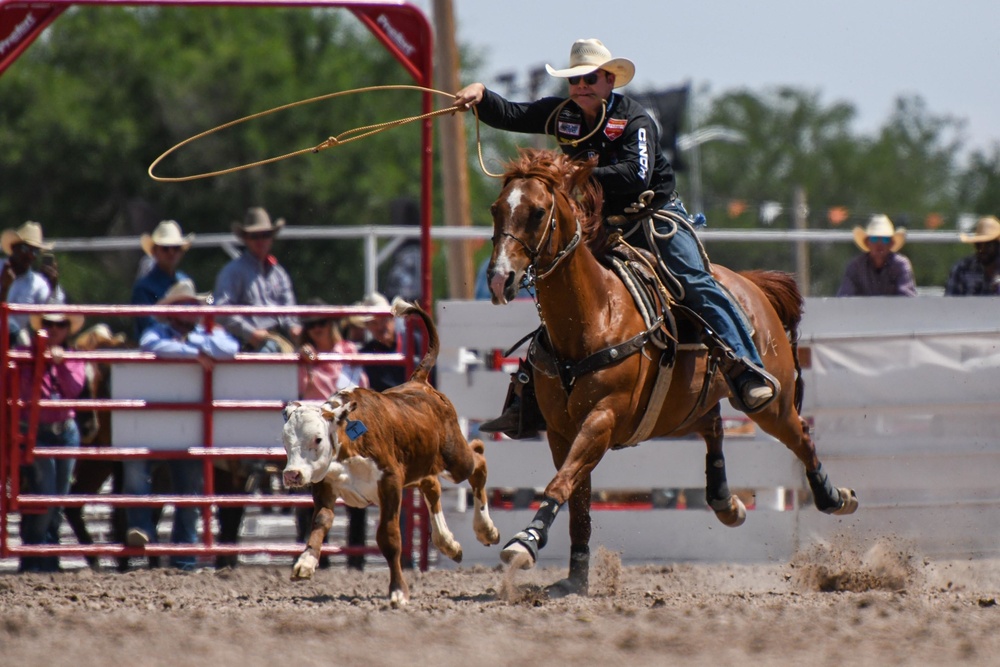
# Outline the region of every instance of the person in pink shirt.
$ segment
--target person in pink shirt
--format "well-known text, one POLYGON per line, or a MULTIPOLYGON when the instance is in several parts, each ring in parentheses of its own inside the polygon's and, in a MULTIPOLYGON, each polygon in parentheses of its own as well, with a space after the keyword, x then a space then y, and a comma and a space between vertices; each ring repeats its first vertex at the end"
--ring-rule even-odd
MULTIPOLYGON (((30 317, 32 332, 44 330, 49 336, 48 348, 39 362, 43 364, 40 399, 75 399, 82 393, 86 381, 85 362, 66 359, 65 354, 69 337, 79 332, 84 322, 83 316, 48 313, 30 317)), ((69 492, 75 459, 56 459, 35 457, 33 464, 22 466, 22 478, 29 493, 48 495, 65 495, 69 492)), ((80 434, 75 419, 75 411, 70 408, 41 408, 35 446, 80 447, 80 434)), ((40 513, 26 513, 21 516, 20 535, 23 544, 58 544, 61 519, 61 507, 51 507, 40 513)), ((20 558, 19 571, 52 572, 59 570, 59 557, 27 557, 20 558)), ((22 399, 30 399, 35 369, 33 364, 24 364, 20 370, 20 388, 22 399)), ((23 410, 21 429, 25 433, 27 412, 23 410)))
MULTIPOLYGON (((356 344, 343 338, 336 317, 323 315, 302 317, 302 344, 300 348, 300 357, 302 362, 299 367, 299 398, 307 400, 326 400, 340 390, 357 386, 369 388, 369 381, 362 367, 357 364, 348 364, 340 361, 318 360, 317 354, 325 353, 342 354, 356 354, 360 351, 356 344)), ((319 299, 312 299, 305 305, 316 306, 329 305, 319 299)))

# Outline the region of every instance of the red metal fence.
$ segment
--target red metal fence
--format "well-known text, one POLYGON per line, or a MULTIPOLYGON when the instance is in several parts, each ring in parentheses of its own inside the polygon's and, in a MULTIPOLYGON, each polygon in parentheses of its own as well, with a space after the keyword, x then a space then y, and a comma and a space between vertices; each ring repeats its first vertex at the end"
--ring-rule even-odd
MULTIPOLYGON (((46 331, 37 332, 29 349, 12 349, 9 345, 9 316, 16 314, 62 313, 83 315, 93 319, 191 313, 203 315, 208 328, 218 315, 387 315, 384 309, 365 307, 289 307, 285 308, 186 306, 39 306, 4 303, 0 305, 0 505, 0 558, 27 556, 169 556, 173 555, 230 556, 245 554, 298 555, 305 547, 298 543, 218 544, 211 528, 214 509, 234 506, 312 507, 312 498, 305 495, 220 495, 215 492, 213 465, 218 459, 285 460, 285 453, 282 447, 214 447, 213 422, 217 413, 230 412, 279 411, 286 405, 284 400, 226 400, 213 397, 213 370, 204 368, 202 400, 191 402, 157 402, 142 400, 40 398, 42 364, 37 362, 49 350, 46 331), (11 514, 37 512, 52 507, 81 507, 90 505, 166 507, 194 506, 201 509, 201 542, 197 544, 150 544, 140 549, 119 543, 39 545, 12 544, 9 530, 11 514), (32 463, 36 457, 84 459, 191 459, 203 462, 204 495, 126 495, 110 493, 48 496, 21 492, 21 465, 32 463), (139 442, 126 445, 71 448, 35 446, 39 415, 42 408, 67 408, 96 411, 107 416, 128 411, 198 411, 202 418, 203 445, 174 450, 153 450, 139 442), (20 396, 20 372, 25 364, 34 368, 30 394, 20 396)), ((429 557, 429 518, 418 493, 406 492, 403 511, 411 518, 404 533, 404 554, 410 554, 419 547, 419 568, 427 569, 429 557)), ((133 350, 66 351, 66 357, 92 363, 152 365, 175 364, 197 364, 196 360, 163 360, 150 353, 133 350)), ((319 360, 385 365, 402 365, 412 372, 414 339, 412 326, 407 328, 403 349, 391 354, 319 354, 319 360)), ((298 364, 298 354, 241 353, 218 364, 298 364)), ((376 547, 323 546, 323 554, 379 553, 376 547)))

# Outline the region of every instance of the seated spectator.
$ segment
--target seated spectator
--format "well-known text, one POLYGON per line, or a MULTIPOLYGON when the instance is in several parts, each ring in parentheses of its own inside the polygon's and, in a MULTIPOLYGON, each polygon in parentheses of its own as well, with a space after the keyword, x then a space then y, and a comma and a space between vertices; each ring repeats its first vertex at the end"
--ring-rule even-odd
MULTIPOLYGON (((386 354, 397 353, 403 349, 400 335, 397 331, 396 319, 391 314, 375 316, 360 316, 359 320, 365 322, 370 338, 359 350, 364 353, 386 354)), ((364 364, 364 370, 368 377, 372 388, 379 392, 403 383, 407 380, 407 371, 404 366, 396 364, 364 364)), ((388 309, 390 305, 386 297, 376 292, 365 297, 358 305, 388 309)))
MULTIPOLYGON (((300 350, 301 362, 299 369, 299 398, 307 400, 325 400, 339 391, 356 386, 369 387, 369 381, 360 365, 334 361, 317 360, 318 353, 358 354, 358 347, 353 343, 342 338, 336 317, 324 315, 302 317, 302 345, 300 350)), ((367 527, 366 508, 347 507, 348 524, 347 546, 365 546, 367 527)), ((311 530, 312 510, 308 508, 301 508, 296 512, 298 540, 303 542, 307 540, 311 530)), ((348 567, 360 570, 364 567, 364 555, 348 555, 347 560, 348 567)), ((314 306, 329 305, 319 299, 311 299, 307 305, 314 306)), ((328 565, 329 560, 323 557, 320 566, 328 565)))
MULTIPOLYGON (((317 353, 348 354, 358 354, 357 344, 343 339, 336 316, 314 315, 302 318, 302 345, 300 349, 301 363, 299 367, 299 398, 310 400, 325 400, 342 389, 358 386, 369 387, 369 381, 362 366, 336 361, 325 361, 317 360, 317 353)), ((314 306, 329 305, 319 299, 311 299, 307 305, 314 306)))
POLYGON ((961 234, 960 238, 963 243, 974 244, 974 253, 958 261, 952 268, 946 285, 945 294, 953 296, 969 296, 973 295, 992 296, 1000 295, 1000 221, 994 216, 985 216, 977 221, 973 234, 961 234))
MULTIPOLYGON (((153 263, 149 270, 134 282, 131 301, 135 305, 152 305, 157 303, 176 282, 183 280, 191 280, 189 276, 177 268, 194 238, 193 233, 183 237, 179 224, 172 220, 164 220, 159 223, 151 234, 143 234, 140 238, 140 244, 147 257, 151 258, 153 263)), ((149 316, 140 316, 135 319, 136 340, 140 339, 145 329, 153 323, 153 318, 149 316)))
MULTIPOLYGON (((0 246, 8 259, 0 272, 0 302, 23 304, 62 304, 66 302, 65 294, 59 284, 59 271, 55 257, 51 252, 53 245, 44 243, 42 227, 39 223, 28 221, 16 229, 5 229, 0 236, 0 246), (35 272, 32 267, 38 253, 43 253, 41 273, 35 272)), ((30 340, 28 327, 30 318, 25 314, 10 315, 10 334, 11 344, 27 345, 30 340)))
MULTIPOLYGON (((48 349, 45 355, 40 394, 41 399, 74 399, 80 396, 86 382, 85 363, 79 360, 67 360, 64 355, 69 337, 80 331, 84 322, 82 315, 47 314, 30 316, 31 331, 44 330, 48 336, 48 349)), ((66 495, 69 491, 75 460, 35 457, 33 464, 22 466, 21 473, 25 492, 44 495, 66 495)), ((75 419, 75 411, 70 408, 42 408, 36 435, 36 446, 63 447, 80 447, 80 435, 75 419)), ((61 519, 61 507, 50 507, 37 512, 26 512, 21 515, 20 534, 23 544, 58 544, 61 519)), ((54 572, 59 570, 59 558, 51 557, 21 557, 18 571, 54 572)), ((22 397, 30 396, 35 370, 32 364, 24 364, 20 370, 20 388, 22 397)), ((26 434, 27 424, 22 421, 21 431, 26 434)))
MULTIPOLYGON (((234 222, 233 233, 245 244, 245 253, 225 265, 216 278, 214 293, 215 305, 276 306, 294 306, 296 302, 290 277, 271 252, 274 239, 285 223, 282 218, 273 223, 265 208, 249 208, 242 224, 234 222)), ((285 315, 256 315, 252 316, 229 316, 219 318, 229 332, 241 342, 244 351, 257 352, 294 352, 291 341, 298 341, 302 330, 297 317, 285 315)))
MULTIPOLYGON (((239 343, 220 326, 207 330, 201 322, 201 315, 177 314, 164 317, 147 328, 140 339, 140 349, 154 353, 159 357, 173 359, 193 359, 210 371, 218 359, 232 359, 238 351, 239 343)), ((179 495, 195 495, 203 492, 202 462, 198 460, 183 460, 173 459, 165 463, 169 467, 173 492, 179 495)), ((143 547, 151 541, 157 541, 157 532, 153 520, 153 507, 132 507, 127 510, 129 528, 125 542, 131 547, 143 547)), ((143 495, 150 494, 154 461, 133 459, 124 463, 124 493, 130 495, 143 495)), ((171 542, 181 544, 197 543, 198 508, 193 507, 175 507, 171 542)), ((183 280, 174 284, 156 305, 201 305, 206 303, 206 296, 197 294, 191 281, 183 280)), ((172 566, 187 570, 197 567, 195 556, 174 556, 169 559, 172 566)))
POLYGON ((865 253, 854 258, 847 266, 837 296, 916 296, 916 285, 910 260, 898 252, 905 243, 906 228, 895 229, 890 219, 884 215, 874 215, 865 230, 858 226, 854 230, 855 244, 865 253))

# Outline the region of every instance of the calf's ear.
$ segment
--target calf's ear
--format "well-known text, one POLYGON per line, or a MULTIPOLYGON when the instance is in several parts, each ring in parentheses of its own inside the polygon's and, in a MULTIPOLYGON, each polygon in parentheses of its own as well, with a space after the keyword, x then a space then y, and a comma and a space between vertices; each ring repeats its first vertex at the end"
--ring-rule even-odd
POLYGON ((287 422, 292 414, 297 408, 301 406, 301 403, 297 401, 292 401, 285 405, 283 412, 283 417, 285 422, 287 422))

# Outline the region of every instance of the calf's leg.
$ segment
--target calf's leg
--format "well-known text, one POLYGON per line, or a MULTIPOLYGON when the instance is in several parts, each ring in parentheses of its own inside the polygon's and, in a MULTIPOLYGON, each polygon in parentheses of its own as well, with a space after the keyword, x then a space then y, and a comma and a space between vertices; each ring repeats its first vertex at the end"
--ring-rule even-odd
POLYGON ((399 522, 402 498, 402 482, 400 477, 393 473, 386 473, 380 481, 378 489, 379 493, 380 517, 376 533, 376 542, 387 562, 390 572, 389 596, 391 605, 396 608, 405 605, 409 599, 409 590, 402 571, 401 560, 402 542, 399 522))
POLYGON ((432 542, 442 553, 460 564, 463 555, 461 546, 447 526, 440 501, 441 489, 439 480, 433 476, 429 476, 422 479, 419 484, 422 495, 429 511, 432 542))
POLYGON ((291 574, 291 579, 310 579, 315 573, 320 561, 322 546, 330 529, 333 524, 336 496, 331 484, 325 480, 313 486, 314 510, 312 528, 307 543, 306 548, 296 561, 291 574))

